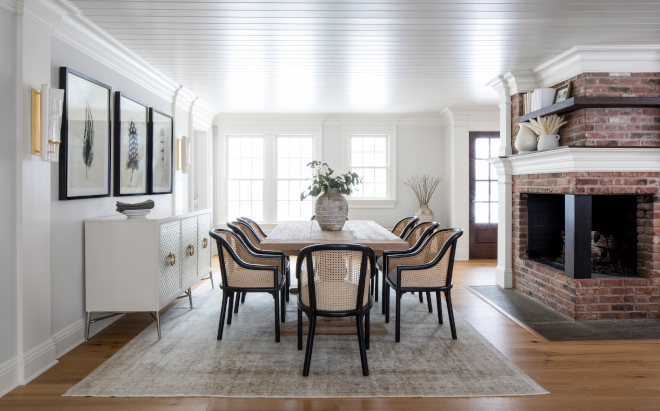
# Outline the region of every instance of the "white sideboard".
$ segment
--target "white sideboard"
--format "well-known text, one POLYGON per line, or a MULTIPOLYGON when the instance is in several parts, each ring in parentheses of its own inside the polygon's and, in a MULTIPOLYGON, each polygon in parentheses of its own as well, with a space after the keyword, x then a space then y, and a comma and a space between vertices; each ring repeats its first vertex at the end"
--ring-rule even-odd
POLYGON ((211 261, 211 240, 209 233, 212 227, 211 211, 207 209, 188 213, 166 213, 156 211, 144 219, 128 218, 120 214, 112 216, 85 220, 85 264, 87 321, 86 339, 88 335, 92 313, 150 312, 155 317, 160 340, 160 311, 176 298, 186 293, 192 306, 191 286, 208 274, 212 274, 211 261))

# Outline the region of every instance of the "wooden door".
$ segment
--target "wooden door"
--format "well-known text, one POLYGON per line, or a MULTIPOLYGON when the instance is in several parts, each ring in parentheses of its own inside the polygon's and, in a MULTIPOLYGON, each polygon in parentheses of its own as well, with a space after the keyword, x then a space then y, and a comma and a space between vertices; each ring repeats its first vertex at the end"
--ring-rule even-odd
POLYGON ((470 194, 469 258, 497 258, 498 187, 496 174, 493 166, 485 160, 491 157, 497 157, 500 143, 499 132, 470 132, 470 172, 469 176, 470 194))

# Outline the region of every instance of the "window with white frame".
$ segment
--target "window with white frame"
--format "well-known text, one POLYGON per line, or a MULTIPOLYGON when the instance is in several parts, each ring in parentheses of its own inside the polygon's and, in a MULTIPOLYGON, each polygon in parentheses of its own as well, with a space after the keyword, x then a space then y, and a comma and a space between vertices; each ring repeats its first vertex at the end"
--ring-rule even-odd
POLYGON ((382 128, 372 128, 363 127, 354 129, 348 128, 344 129, 345 160, 346 168, 362 177, 363 183, 357 186, 349 198, 353 206, 358 206, 362 203, 372 206, 393 206, 396 201, 395 190, 394 154, 392 148, 395 141, 394 130, 382 128))
POLYGON ((238 217, 247 217, 259 221, 263 221, 264 211, 264 173, 265 135, 229 135, 227 139, 227 213, 230 220, 234 220, 238 217))
POLYGON ((315 134, 262 134, 256 135, 226 134, 226 165, 225 176, 226 193, 225 208, 228 220, 232 221, 239 217, 247 217, 261 223, 271 223, 289 220, 309 220, 313 213, 313 198, 300 201, 300 195, 307 187, 311 181, 306 181, 311 175, 307 164, 316 158, 318 142, 315 134))

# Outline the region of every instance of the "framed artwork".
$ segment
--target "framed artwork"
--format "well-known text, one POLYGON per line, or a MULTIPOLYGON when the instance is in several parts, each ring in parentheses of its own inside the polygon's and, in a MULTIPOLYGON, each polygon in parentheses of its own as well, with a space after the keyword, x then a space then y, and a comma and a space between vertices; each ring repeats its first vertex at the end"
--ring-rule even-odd
POLYGON ((61 143, 59 169, 59 200, 67 200, 110 196, 111 166, 111 87, 66 67, 60 67, 60 87, 65 90, 61 135, 61 143))
POLYGON ((150 161, 149 190, 150 194, 168 194, 172 193, 173 183, 173 134, 173 117, 152 108, 150 110, 150 129, 149 133, 150 161))
POLYGON ((569 98, 571 89, 571 83, 569 83, 557 89, 555 95, 554 103, 556 103, 564 101, 569 98))
POLYGON ((143 103, 129 97, 119 91, 115 93, 114 128, 115 132, 114 155, 114 196, 148 195, 147 177, 148 173, 148 139, 149 107, 143 103))

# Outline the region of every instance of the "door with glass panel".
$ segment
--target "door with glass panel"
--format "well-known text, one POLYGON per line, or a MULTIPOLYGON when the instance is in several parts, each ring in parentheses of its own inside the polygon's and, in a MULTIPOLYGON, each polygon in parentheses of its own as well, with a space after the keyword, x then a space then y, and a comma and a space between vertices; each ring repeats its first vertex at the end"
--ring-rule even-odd
POLYGON ((469 258, 497 258, 497 232, 498 210, 498 190, 497 177, 494 167, 486 161, 489 157, 497 157, 500 144, 499 132, 469 132, 470 142, 470 199, 469 258))

